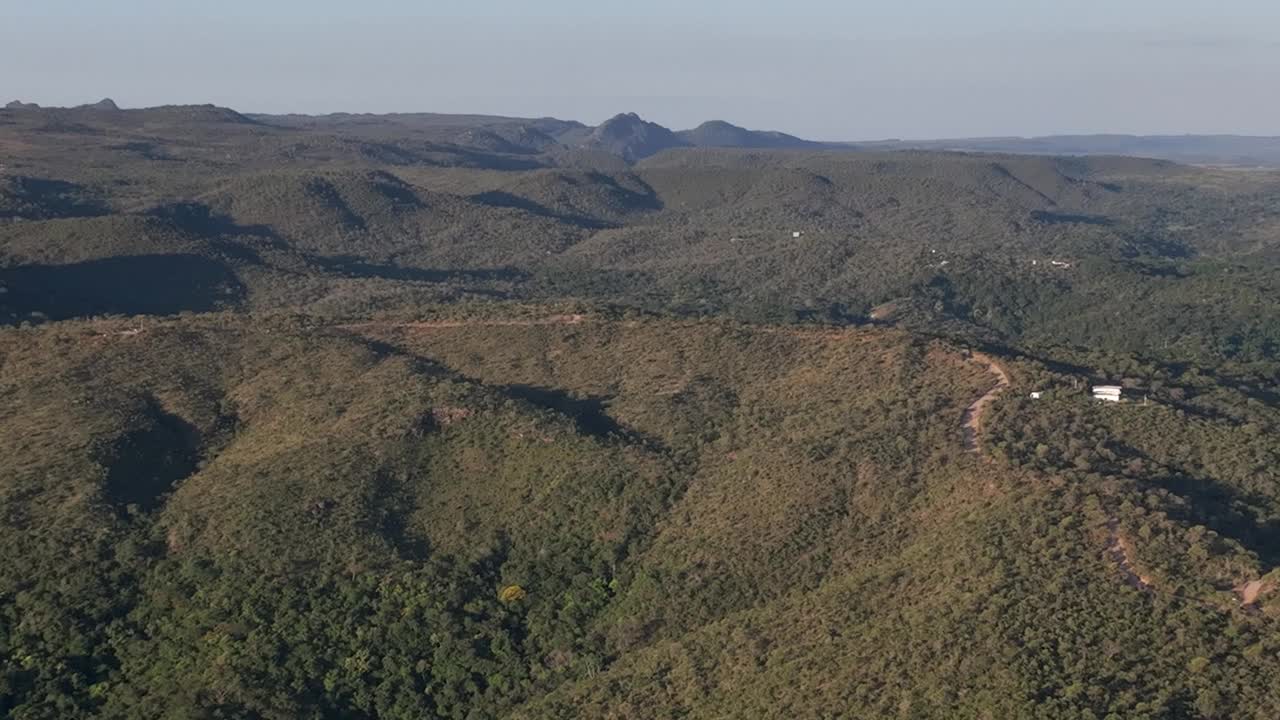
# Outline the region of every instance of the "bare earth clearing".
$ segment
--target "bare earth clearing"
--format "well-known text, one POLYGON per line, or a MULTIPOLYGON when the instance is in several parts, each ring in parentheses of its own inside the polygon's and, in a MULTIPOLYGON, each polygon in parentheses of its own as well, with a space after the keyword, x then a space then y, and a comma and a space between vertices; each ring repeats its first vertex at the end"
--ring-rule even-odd
POLYGON ((1263 580, 1254 580, 1246 583, 1236 589, 1241 601, 1241 605, 1247 608, 1256 606, 1261 596, 1265 593, 1274 590, 1274 584, 1269 584, 1263 580))

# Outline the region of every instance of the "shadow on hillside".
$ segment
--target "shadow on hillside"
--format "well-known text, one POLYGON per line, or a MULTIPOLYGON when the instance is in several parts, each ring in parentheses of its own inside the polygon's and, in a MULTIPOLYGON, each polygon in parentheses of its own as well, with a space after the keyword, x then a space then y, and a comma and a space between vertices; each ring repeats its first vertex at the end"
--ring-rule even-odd
POLYGON ((134 154, 149 161, 160 162, 181 162, 181 160, 168 154, 161 145, 156 142, 146 141, 132 141, 114 145, 109 145, 107 149, 134 154))
POLYGON ((201 203, 183 202, 164 205, 151 209, 147 214, 169 221, 181 230, 204 237, 247 236, 269 240, 275 245, 285 245, 267 225, 238 225, 229 217, 214 213, 210 207, 201 203))
POLYGON ((446 270, 421 268, 364 261, 356 256, 337 256, 335 257, 314 257, 310 259, 319 265, 326 271, 353 278, 372 278, 419 282, 441 283, 446 282, 481 282, 494 281, 517 282, 527 279, 529 273, 513 268, 490 268, 446 270))
MULTIPOLYGON (((644 192, 624 186, 612 177, 599 173, 590 173, 588 181, 572 178, 563 178, 564 182, 576 186, 586 182, 604 193, 605 213, 647 212, 661 210, 663 205, 656 193, 644 183, 636 180, 644 188, 644 192)), ((597 230, 618 227, 617 223, 606 221, 588 214, 559 212, 528 198, 500 190, 492 190, 468 196, 470 200, 492 207, 518 209, 529 213, 586 229, 597 230)))
POLYGON ((1262 517, 1263 511, 1257 509, 1268 505, 1268 500, 1252 501, 1233 488, 1215 481, 1176 475, 1159 483, 1163 487, 1187 499, 1190 506, 1189 516, 1196 522, 1213 530, 1223 537, 1232 539, 1256 554, 1263 565, 1269 567, 1280 565, 1280 522, 1262 517))
POLYGON ((115 257, 64 265, 30 265, 0 270, 0 286, 6 291, 0 297, 6 313, 20 320, 37 313, 54 320, 85 316, 115 314, 132 315, 170 315, 185 311, 208 312, 236 304, 243 299, 245 290, 233 272, 221 262, 197 255, 176 254, 115 257))
MULTIPOLYGON (((1140 258, 1144 256, 1154 256, 1161 259, 1189 259, 1195 257, 1197 253, 1195 249, 1179 241, 1157 237, 1144 237, 1133 241, 1121 251, 1127 256, 1134 258, 1140 258)), ((1148 263, 1131 263, 1130 269, 1148 276, 1186 278, 1191 274, 1179 268, 1154 266, 1148 263)))
MULTIPOLYGON (((524 384, 492 385, 509 396, 565 416, 572 420, 580 433, 599 439, 619 439, 655 452, 662 452, 667 449, 661 440, 630 429, 616 421, 607 411, 607 398, 602 396, 578 397, 561 389, 524 384)), ((487 384, 482 380, 462 374, 436 360, 383 341, 361 337, 362 343, 380 357, 406 356, 413 359, 421 372, 440 377, 454 377, 470 383, 487 384)))
POLYGON ((105 215, 110 211, 104 204, 88 196, 86 190, 80 186, 66 181, 17 176, 0 180, 0 219, 15 218, 36 220, 43 219, 90 217, 105 215))
POLYGON ((457 158, 457 165, 482 169, 509 171, 523 171, 539 169, 546 167, 546 163, 530 158, 506 156, 498 154, 492 154, 454 146, 449 148, 449 152, 457 158))
POLYGON ((430 541, 412 528, 411 519, 419 504, 416 495, 384 470, 379 472, 374 480, 371 495, 368 500, 368 517, 373 520, 372 527, 391 544, 402 559, 420 562, 427 560, 431 554, 430 541))
POLYGON ((535 405, 558 412, 572 419, 580 433, 601 439, 616 438, 652 449, 661 449, 661 442, 655 438, 644 435, 622 425, 608 414, 606 404, 608 398, 597 396, 577 397, 563 390, 539 386, 517 384, 500 387, 507 394, 535 405))
POLYGON ((1280 392, 1269 389, 1262 383, 1252 384, 1242 382, 1223 373, 1214 371, 1205 372, 1218 384, 1227 387, 1251 399, 1275 408, 1280 408, 1280 392))
POLYGON ((385 197, 397 205, 410 208, 420 209, 426 207, 418 196, 414 192, 411 187, 395 176, 388 172, 379 170, 370 174, 369 180, 374 188, 385 197))
MULTIPOLYGON (((1280 565, 1280 523, 1266 516, 1270 501, 1262 498, 1252 498, 1233 486, 1208 477, 1197 477, 1175 470, 1167 475, 1147 479, 1151 483, 1179 496, 1186 500, 1184 521, 1191 524, 1201 524, 1225 538, 1234 540, 1248 550, 1255 553, 1263 564, 1270 567, 1280 565)), ((1154 465, 1151 459, 1134 448, 1123 446, 1118 449, 1123 457, 1137 458, 1154 465)))
POLYGON ((615 227, 613 223, 605 222, 588 216, 560 213, 552 210, 534 201, 503 191, 489 191, 470 196, 471 200, 490 207, 500 208, 517 209, 542 217, 554 220, 586 229, 597 230, 615 227))
POLYGON ((1116 222, 1109 218, 1102 216, 1072 213, 1035 210, 1031 212, 1031 218, 1037 222, 1050 225, 1059 224, 1080 224, 1104 227, 1112 227, 1116 222))
POLYGON ((142 426, 126 433, 100 454, 97 460, 106 467, 105 491, 110 501, 122 510, 132 506, 144 511, 152 511, 160 505, 178 482, 193 474, 197 470, 201 454, 199 430, 178 416, 170 414, 151 403, 142 426))
POLYGON ((631 180, 644 190, 638 190, 625 187, 614 178, 600 173, 591 173, 592 180, 606 184, 622 197, 622 207, 628 211, 658 211, 664 209, 664 203, 656 191, 647 183, 637 177, 632 176, 631 180))

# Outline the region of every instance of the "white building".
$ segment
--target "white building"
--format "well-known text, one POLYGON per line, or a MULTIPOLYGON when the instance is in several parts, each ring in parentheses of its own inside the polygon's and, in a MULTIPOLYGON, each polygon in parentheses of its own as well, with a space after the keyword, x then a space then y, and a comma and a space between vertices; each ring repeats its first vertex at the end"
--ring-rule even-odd
POLYGON ((1120 386, 1108 385, 1093 386, 1092 393, 1094 399, 1110 402, 1120 402, 1122 395, 1122 389, 1120 386))
POLYGON ((1030 399, 1041 399, 1043 394, 1042 391, 1034 391, 1030 393, 1030 399))
POLYGON ((804 232, 800 231, 793 231, 792 233, 792 237, 797 239, 802 237, 804 232))

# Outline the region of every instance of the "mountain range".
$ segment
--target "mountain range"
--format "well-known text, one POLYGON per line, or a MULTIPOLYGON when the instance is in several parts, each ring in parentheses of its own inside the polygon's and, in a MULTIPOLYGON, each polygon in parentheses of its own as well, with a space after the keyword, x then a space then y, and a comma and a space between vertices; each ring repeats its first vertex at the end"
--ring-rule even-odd
MULTIPOLYGON (((240 116, 267 125, 324 129, 357 135, 384 136, 404 131, 466 147, 506 153, 531 155, 577 150, 600 151, 632 163, 669 149, 693 147, 714 148, 815 150, 905 150, 1068 155, 1117 155, 1154 158, 1192 164, 1250 167, 1280 167, 1280 136, 1251 136, 1224 134, 1145 135, 1107 134, 860 141, 814 141, 772 130, 750 130, 722 120, 710 120, 688 130, 673 130, 629 112, 616 115, 597 126, 551 118, 535 119, 499 116, 422 113, 298 115, 249 114, 240 116)), ((67 109, 47 108, 16 100, 4 106, 8 110, 116 111, 144 115, 152 109, 122 110, 107 97, 98 102, 67 109)))
POLYGON ((106 101, 81 108, 0 108, 0 575, 0 718, 33 719, 234 718, 333 720, 823 717, 1204 720, 1280 717, 1280 223, 1280 171, 1188 166, 1159 159, 821 144, 716 122, 678 133, 628 113, 601 123, 468 115, 249 115, 207 104, 124 110, 106 101), (1121 402, 1096 402, 1096 385, 1116 386, 1121 402))

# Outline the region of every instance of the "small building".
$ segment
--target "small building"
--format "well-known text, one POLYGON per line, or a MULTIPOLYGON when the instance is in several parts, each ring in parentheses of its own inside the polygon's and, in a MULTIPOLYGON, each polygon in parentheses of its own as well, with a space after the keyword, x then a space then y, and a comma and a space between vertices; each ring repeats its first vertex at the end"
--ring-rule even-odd
POLYGON ((1092 386, 1092 395, 1094 399, 1109 402, 1119 402, 1122 397, 1122 390, 1121 386, 1108 385, 1092 386))
POLYGON ((793 231, 792 234, 793 239, 797 239, 802 237, 804 233, 801 231, 793 231))
POLYGON ((1043 395, 1043 391, 1034 391, 1030 393, 1030 399, 1041 399, 1043 395))

